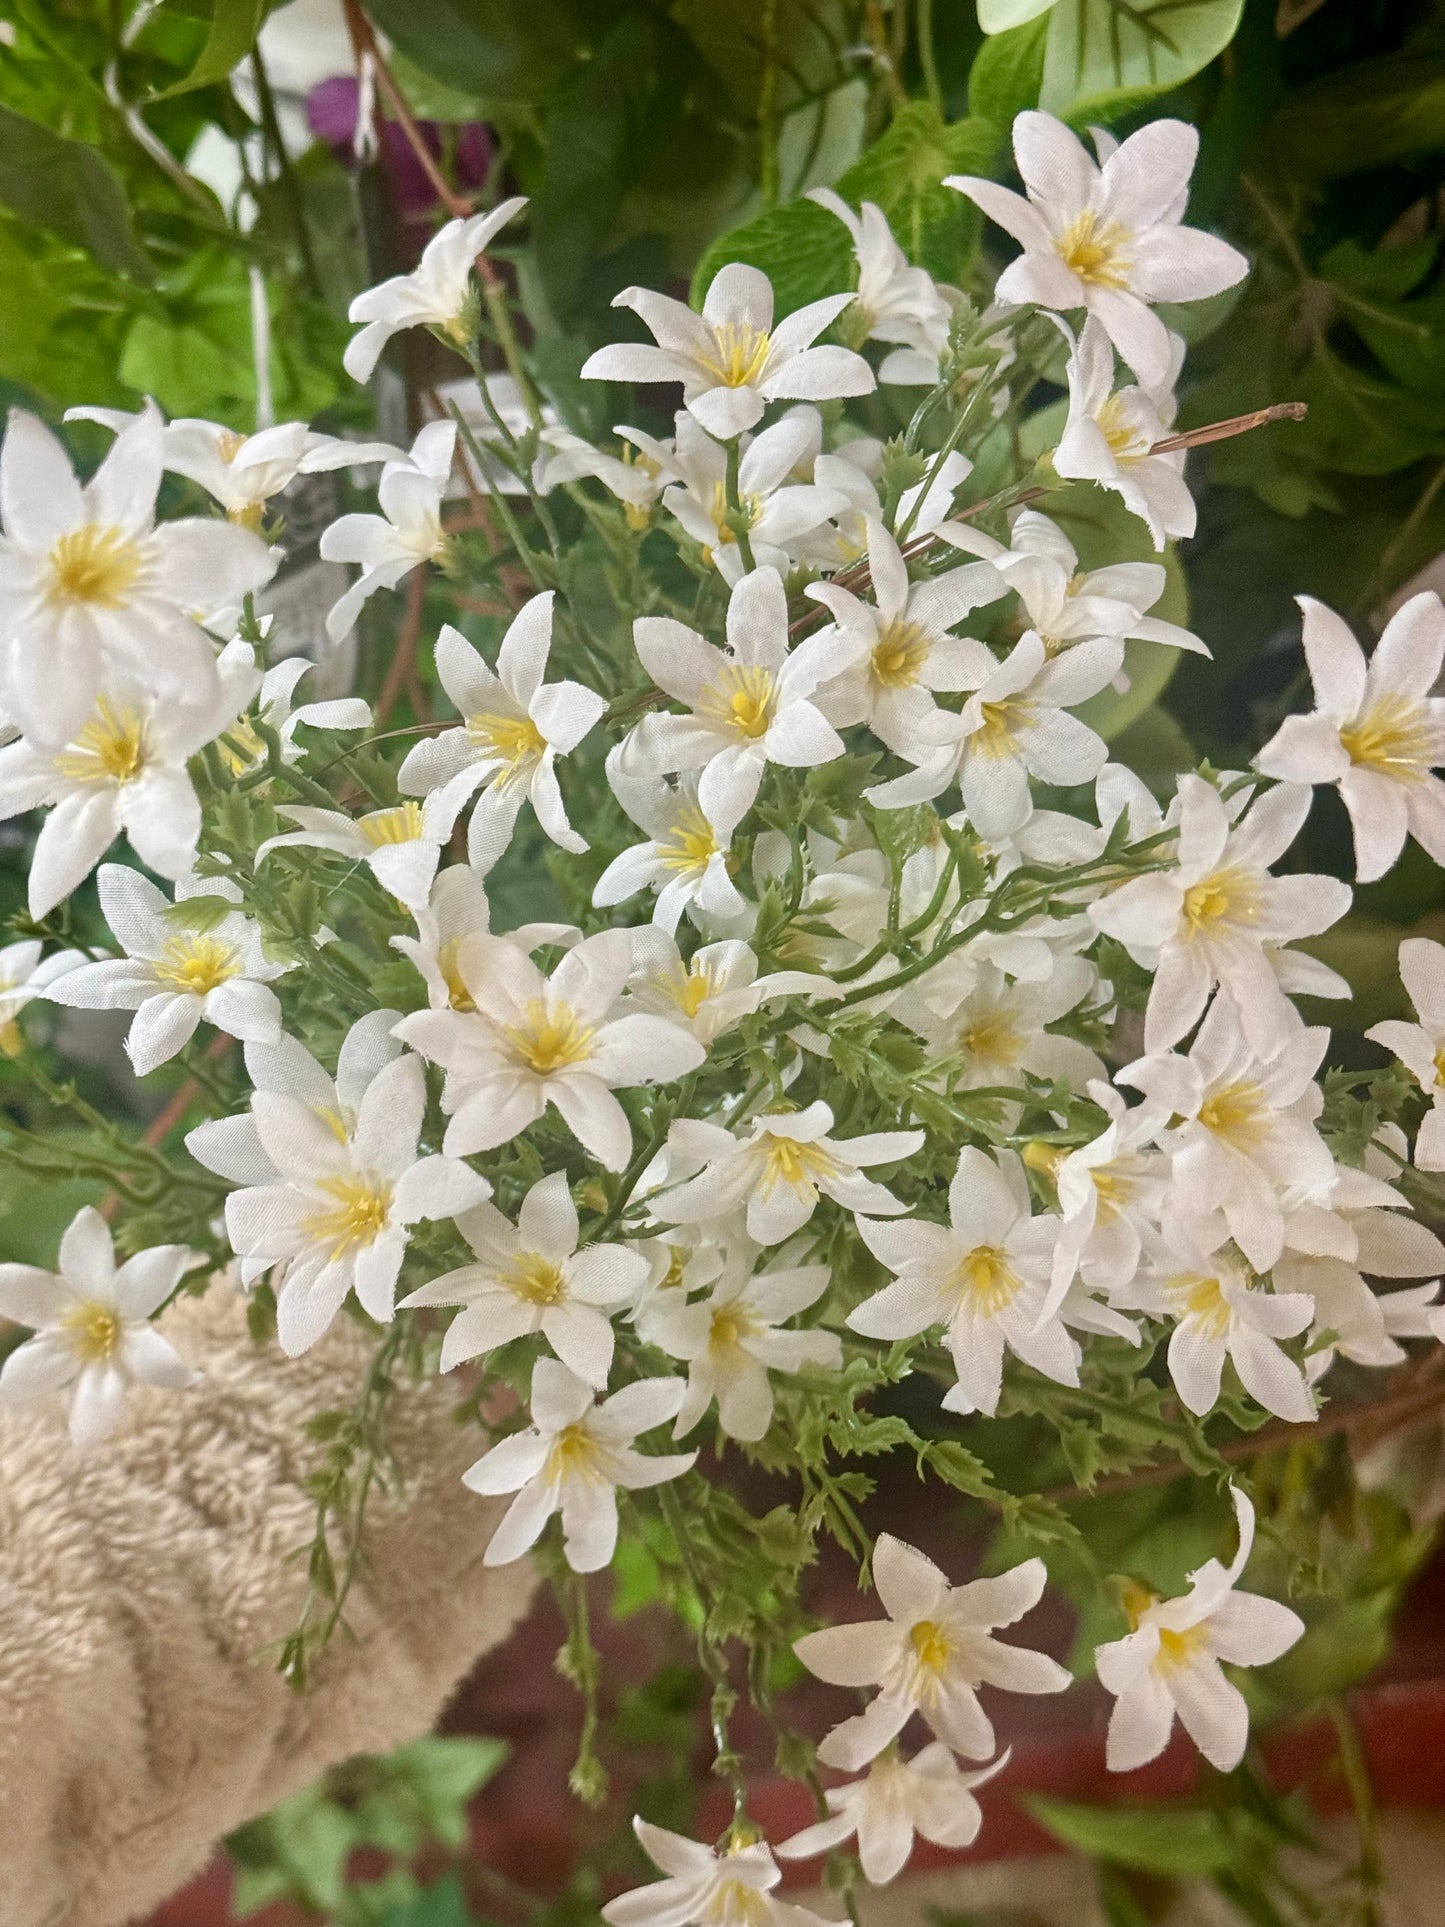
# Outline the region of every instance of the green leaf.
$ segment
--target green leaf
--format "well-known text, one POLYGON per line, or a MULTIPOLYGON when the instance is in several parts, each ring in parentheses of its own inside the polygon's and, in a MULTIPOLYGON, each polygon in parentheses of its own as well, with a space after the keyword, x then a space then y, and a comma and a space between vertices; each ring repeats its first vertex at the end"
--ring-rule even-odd
POLYGON ((988 119, 1001 127, 1009 127, 1018 113, 1038 105, 1049 25, 1046 15, 987 39, 975 60, 969 76, 968 101, 970 114, 988 119))
POLYGON ((1043 1797, 1029 1797, 1027 1807, 1042 1826, 1063 1844, 1089 1856, 1158 1875, 1207 1878, 1228 1867, 1237 1849, 1233 1838, 1216 1813, 1188 1808, 1122 1806, 1101 1808, 1043 1797))
POLYGON ((194 66, 184 78, 152 96, 156 100, 166 99, 224 81, 252 50, 268 10, 269 0, 215 0, 208 37, 194 66))
POLYGON ((85 251, 101 266, 146 282, 153 278, 151 267, 136 238, 122 185, 102 155, 94 148, 66 138, 39 122, 0 106, 0 200, 23 220, 85 251))
POLYGON ((566 0, 370 0, 369 15, 417 67, 449 84, 495 101, 536 104, 544 100, 564 77, 589 57, 598 26, 605 26, 605 11, 566 0))
POLYGON ((467 1903, 459 1874, 451 1874, 412 1901, 389 1908, 380 1916, 376 1927, 476 1927, 476 1920, 467 1903))
POLYGON ((1428 154, 1445 145, 1445 57, 1438 53, 1410 52, 1350 64, 1291 94, 1281 107, 1267 134, 1272 161, 1320 178, 1333 178, 1376 169, 1428 154))
POLYGON ((779 319, 811 301, 851 286, 857 274, 851 240, 843 223, 825 209, 803 199, 772 210, 716 240, 701 257, 692 280, 692 301, 698 307, 718 270, 729 262, 744 261, 761 269, 772 282, 779 319))
POLYGON ((838 192, 855 207, 865 200, 879 204, 908 257, 941 279, 956 279, 979 231, 975 211, 963 196, 941 184, 945 176, 956 173, 988 175, 1002 149, 1002 134, 996 122, 974 115, 950 124, 945 122, 930 101, 911 101, 899 111, 883 136, 837 181, 838 192))
POLYGON ((1076 120, 1115 118, 1143 100, 1178 86, 1211 62, 1234 39, 1243 11, 1243 0, 1059 0, 1049 16, 1039 105, 1048 111, 1076 120))
POLYGON ((182 899, 166 906, 162 914, 167 922, 201 935, 207 934, 216 928, 236 906, 221 894, 204 893, 196 896, 182 899))

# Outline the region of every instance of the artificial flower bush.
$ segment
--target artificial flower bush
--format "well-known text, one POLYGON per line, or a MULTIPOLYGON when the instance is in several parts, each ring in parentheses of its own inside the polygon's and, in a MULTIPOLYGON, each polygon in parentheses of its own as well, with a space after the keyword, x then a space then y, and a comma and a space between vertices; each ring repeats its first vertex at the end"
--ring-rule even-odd
MULTIPOLYGON (((440 230, 417 269, 359 297, 350 372, 367 377, 392 334, 422 327, 469 365, 480 395, 400 449, 365 443, 381 511, 343 514, 320 549, 361 569, 328 625, 344 636, 364 602, 424 568, 454 592, 456 620, 431 637, 445 715, 381 730, 358 697, 293 707, 285 634, 256 608, 286 536, 267 506, 289 475, 348 458, 297 423, 247 452, 143 410, 83 487, 53 435, 17 412, 0 455, 4 814, 38 813, 27 942, 11 947, 4 1010, 23 1064, 27 1003, 127 1009, 134 1069, 185 1068, 189 1151, 136 1147, 85 1119, 125 1262, 93 1209, 67 1232, 56 1273, 0 1269, 0 1307, 37 1333, 5 1360, 0 1401, 68 1400, 76 1445, 101 1449, 135 1379, 183 1394, 189 1371, 147 1322, 185 1277, 245 1291, 279 1372, 342 1315, 367 1321, 380 1371, 451 1371, 480 1449, 468 1485, 513 1499, 486 1558, 539 1557, 578 1627, 576 1576, 642 1547, 700 1638, 735 1824, 712 1846, 638 1820, 638 1838, 664 1877, 607 1903, 611 1923, 789 1920, 727 1728, 736 1697, 792 1666, 870 1697, 828 1731, 780 1733, 780 1755, 817 1793, 819 1822, 776 1851, 835 1854, 840 1889, 900 1872, 914 1839, 970 1843, 1013 1696, 1064 1693, 1074 1674, 1015 1630, 1046 1594, 1054 1556, 1081 1567, 1117 1632, 1080 1660, 1114 1697, 1107 1762, 1125 1772, 1162 1752, 1175 1720, 1220 1769, 1243 1758, 1249 1707, 1225 1671, 1276 1661, 1305 1630, 1291 1605, 1243 1589, 1257 1522, 1237 1444, 1269 1419, 1312 1426, 1342 1360, 1368 1369, 1445 1335, 1434 1300, 1445 1248, 1411 1211, 1439 1199, 1445 954, 1417 939, 1401 960, 1421 1021, 1376 1029, 1409 1076, 1332 1075, 1316 1005, 1349 987, 1305 948, 1348 910, 1348 886, 1286 867, 1319 785, 1341 788, 1368 879, 1414 838, 1438 855, 1442 607, 1432 594, 1405 603, 1369 660, 1339 615, 1305 606, 1316 710, 1288 718, 1250 770, 1189 772, 1162 798, 1110 753, 1110 711, 1165 652, 1204 646, 1166 616, 1166 543, 1193 530, 1184 437, 1169 433, 1182 344, 1158 309, 1239 283, 1244 257, 1182 222, 1195 136, 1167 119, 1092 157, 1061 122, 1032 111, 1013 130, 1026 199, 973 177, 948 181, 1023 244, 983 310, 906 260, 877 208, 823 198, 857 245, 859 281, 783 314, 757 267, 724 266, 695 310, 648 288, 618 297, 652 333, 594 353, 585 381, 669 386, 673 435, 619 424, 602 446, 561 420, 496 309, 499 271, 481 251, 526 215, 520 200, 440 230), (1213 1502, 1218 1545, 1175 1598, 1109 1576, 1056 1497, 1009 1488, 975 1443, 997 1414, 1060 1436, 1082 1469, 1178 1461, 1213 1502), (870 1525, 868 1461, 888 1447, 1006 1521, 1011 1552, 971 1577, 870 1525), (814 1625, 807 1573, 825 1536, 844 1551, 884 1615, 814 1625), (501 929, 493 896, 544 843, 560 915, 501 929), (109 939, 86 958, 62 942, 65 902, 95 867, 109 939), (787 1506, 756 1520, 731 1479, 736 1452, 789 1481, 787 1506), (152 522, 164 470, 211 492, 217 514, 152 522), (886 441, 849 413, 883 380, 912 406, 886 441), (1102 531, 1086 567, 1055 516, 1082 497, 1102 531), (442 507, 459 464, 476 499, 464 529, 442 507), (498 409, 491 347, 506 357, 519 413, 498 409), (1425 1281, 1377 1297, 1370 1277, 1425 1281)), ((322 1507, 308 1599, 281 1663, 303 1685, 355 1554, 359 1513, 322 1507)), ((602 1797, 592 1703, 576 1787, 602 1797)))

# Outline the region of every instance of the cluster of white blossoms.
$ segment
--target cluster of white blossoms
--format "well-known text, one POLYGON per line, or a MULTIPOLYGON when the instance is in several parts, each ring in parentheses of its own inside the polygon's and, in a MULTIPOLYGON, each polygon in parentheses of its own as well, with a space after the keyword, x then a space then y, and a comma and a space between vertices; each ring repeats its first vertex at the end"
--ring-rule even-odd
MULTIPOLYGON (((1434 1303, 1445 1249, 1409 1208, 1410 1143, 1392 1124, 1347 1162, 1323 1115, 1326 1035, 1295 1002, 1350 993, 1306 948, 1350 907, 1349 887, 1291 862, 1317 785, 1339 785, 1365 881, 1383 874, 1409 837, 1443 856, 1445 611, 1432 594, 1407 601, 1368 656, 1337 615, 1303 605, 1316 711, 1288 719, 1248 771, 1185 773, 1161 800, 1109 754, 1099 699, 1143 652, 1204 646, 1160 615, 1165 566, 1123 555, 1086 570, 1037 479, 1115 490, 1155 549, 1194 527, 1170 390, 1183 352, 1152 307, 1214 295, 1246 272, 1225 243, 1181 225, 1196 137, 1164 120, 1091 157, 1061 123, 1032 112, 1014 130, 1027 199, 979 179, 950 181, 1022 244, 985 316, 905 260, 878 209, 819 196, 855 237, 860 282, 777 318, 768 278, 741 262, 719 271, 700 310, 644 288, 617 297, 654 336, 595 353, 588 380, 681 385, 671 438, 623 425, 602 449, 542 411, 465 410, 425 427, 410 450, 332 443, 297 424, 248 439, 142 411, 84 487, 48 431, 16 414, 2 452, 0 812, 41 811, 30 910, 45 919, 122 834, 172 894, 115 862, 98 879, 110 950, 0 951, 5 1024, 31 999, 133 1011, 127 1047, 141 1074, 184 1052, 202 1025, 242 1041, 248 1093, 189 1132, 246 1289, 268 1284, 285 1353, 313 1346, 345 1306, 438 1335, 442 1372, 480 1360, 521 1394, 466 1482, 510 1501, 485 1557, 517 1560, 560 1520, 560 1556, 579 1574, 604 1568, 635 1513, 669 1517, 704 1447, 783 1445, 807 1400, 837 1403, 840 1369, 888 1357, 937 1384, 945 1427, 998 1412, 1014 1372, 1078 1389, 1095 1347, 1135 1355, 1200 1420, 1241 1393, 1281 1421, 1312 1422, 1335 1359, 1386 1366, 1445 1325, 1434 1303), (367 727, 357 699, 291 708, 298 668, 271 667, 248 600, 272 572, 265 503, 299 471, 379 460, 378 513, 342 516, 320 548, 361 568, 330 628, 414 569, 469 566, 442 514, 461 435, 500 516, 535 515, 541 565, 495 648, 447 625, 434 640, 445 719, 413 731, 389 785, 351 775, 344 745, 310 761, 311 734, 367 727), (986 429, 1062 359, 1039 308, 1065 319, 1069 414, 1048 462, 975 501, 955 421, 986 429), (611 655, 546 539, 550 504, 600 528, 629 585, 660 535, 670 547, 611 655), (531 819, 586 885, 568 921, 493 930, 494 873, 531 819), (908 432, 885 446, 846 413, 881 380, 925 390, 908 432), (167 467, 214 495, 216 518, 154 524, 154 496, 167 467), (277 922, 295 890, 320 893, 331 927, 277 922), (203 816, 226 787, 265 810, 203 816)), ((885 1619, 812 1631, 796 1651, 821 1679, 874 1694, 821 1741, 820 1760, 852 1776, 781 1853, 806 1858, 855 1837, 867 1879, 891 1879, 919 1836, 954 1847, 973 1840, 996 1738, 978 1691, 1056 1693, 1071 1682, 1058 1661, 996 1637, 1041 1599, 1041 1560, 955 1586, 921 1553, 884 1534, 871 1558, 885 1619), (933 1737, 909 1758, 899 1746, 916 1714, 933 1737)), ((1166 1601, 1133 1587, 1127 1636, 1098 1648, 1097 1675, 1116 1697, 1108 1764, 1127 1770, 1163 1749, 1175 1717, 1216 1766, 1236 1765, 1246 1742, 1245 1702, 1220 1669, 1274 1660, 1303 1630, 1287 1606, 1237 1591, 1255 1533, 1251 1502, 1237 1489, 1238 1553, 1166 1601)), ((114 1267, 103 1221, 84 1212, 64 1241, 58 1275, 0 1266, 0 1309, 37 1331, 0 1372, 5 1402, 72 1393, 72 1431, 87 1443, 118 1421, 127 1383, 179 1386, 188 1372, 148 1323, 195 1254, 161 1245, 114 1267)), ((608 1904, 612 1927, 788 1923, 772 1849, 739 1824, 719 1852, 640 1822, 639 1839, 666 1878, 608 1904)), ((422 325, 479 363, 475 256, 524 203, 442 229, 417 269, 359 297, 349 369, 364 379, 393 332, 422 325)), ((1428 1098, 1413 1165, 1445 1170, 1445 950, 1418 940, 1401 952, 1420 1023, 1376 1026, 1428 1098)))

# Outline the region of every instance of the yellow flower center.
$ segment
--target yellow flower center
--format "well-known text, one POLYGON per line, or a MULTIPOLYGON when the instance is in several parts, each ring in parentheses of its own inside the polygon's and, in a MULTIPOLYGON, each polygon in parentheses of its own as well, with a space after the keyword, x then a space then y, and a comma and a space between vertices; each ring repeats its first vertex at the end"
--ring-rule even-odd
POLYGON ((307 1239, 329 1246, 328 1259, 333 1262, 349 1253, 373 1243, 387 1227, 391 1203, 390 1188, 368 1177, 348 1176, 325 1180, 318 1187, 334 1203, 312 1214, 303 1221, 302 1230, 307 1239))
POLYGON ((67 1314, 62 1322, 75 1352, 85 1364, 106 1364, 113 1358, 122 1341, 123 1329, 119 1316, 111 1306, 95 1301, 80 1304, 67 1314))
POLYGON ((745 739, 756 740, 766 734, 775 714, 777 698, 776 678, 769 669, 753 666, 737 666, 728 669, 717 683, 705 690, 698 704, 699 712, 734 730, 745 739))
POLYGON ((691 1253, 688 1247, 678 1245, 668 1246, 669 1258, 667 1270, 659 1281, 656 1288, 660 1290, 677 1288, 682 1284, 691 1253))
POLYGON ((581 1423, 577 1422, 564 1427, 553 1439, 542 1474, 549 1483, 582 1478, 596 1482, 601 1477, 597 1464, 598 1448, 581 1423))
POLYGON ((766 1196, 780 1182, 796 1187, 812 1184, 817 1178, 826 1176, 837 1170, 836 1162, 830 1154, 815 1143, 795 1140, 784 1136, 774 1136, 769 1138, 762 1180, 762 1190, 766 1196))
POLYGON ((1004 1066, 1013 1066, 1018 1062, 1026 1046, 1026 1040, 1004 1011, 985 1012, 959 1032, 958 1041, 960 1048, 969 1055, 1004 1066))
POLYGON ((140 775, 146 764, 146 725, 139 713, 130 709, 117 711, 106 697, 100 697, 95 713, 70 745, 55 757, 56 769, 63 775, 77 782, 128 782, 140 775))
POLYGON ((227 771, 234 776, 241 776, 264 760, 267 753, 266 746, 249 718, 242 718, 229 726, 225 734, 218 740, 217 747, 227 771))
POLYGON ((23 1053, 24 1039, 18 1023, 14 1016, 0 1021, 0 1054, 8 1058, 17 1058, 23 1053))
POLYGON ((658 858, 668 869, 683 875, 699 875, 704 871, 712 857, 718 853, 719 846, 712 826, 700 808, 690 804, 682 810, 667 836, 659 840, 657 847, 658 858))
MULTIPOLYGON (((715 528, 718 544, 723 545, 735 543, 737 539, 734 529, 728 523, 729 507, 725 485, 720 481, 714 483, 709 514, 715 528)), ((739 508, 749 531, 756 525, 763 507, 762 497, 757 494, 741 494, 739 501, 739 508)))
POLYGON ((476 1008, 475 1002, 461 972, 459 958, 461 938, 453 938, 438 948, 437 967, 447 987, 450 1005, 453 1010, 465 1013, 473 1012, 476 1008))
POLYGON ((1004 1253, 995 1246, 980 1246, 969 1252, 959 1265, 954 1282, 959 1301, 967 1300, 977 1316, 993 1317, 1008 1306, 1021 1288, 1022 1281, 1009 1265, 1004 1253))
POLYGON ((529 717, 483 712, 468 717, 466 727, 469 739, 484 755, 497 759, 509 775, 518 772, 522 767, 543 754, 548 745, 536 723, 529 717))
POLYGON ((1340 740, 1354 765, 1373 768, 1398 779, 1418 778, 1426 773, 1439 756, 1425 708, 1420 699, 1398 694, 1384 695, 1340 734, 1340 740))
POLYGON ((1026 698, 1015 696, 996 702, 984 702, 980 704, 981 726, 968 740, 970 749, 977 754, 998 759, 1016 754, 1018 732, 1028 725, 1033 706, 1026 698))
POLYGON ((177 936, 166 942, 162 957, 152 965, 157 979, 173 986, 176 990, 203 996, 240 974, 241 966, 236 952, 231 945, 214 936, 177 936))
POLYGON ((925 1619, 913 1624, 909 1632, 909 1640, 919 1665, 929 1672, 938 1675, 944 1671, 952 1655, 954 1648, 946 1630, 936 1622, 925 1619))
POLYGON ((565 1294, 565 1284, 561 1268, 538 1252, 523 1251, 518 1253, 512 1265, 502 1274, 505 1283, 520 1299, 538 1306, 556 1305, 565 1294))
POLYGON ((1166 1289, 1178 1308, 1178 1316, 1190 1318, 1205 1337, 1221 1338, 1228 1332, 1232 1315, 1219 1278, 1215 1276, 1185 1275, 1169 1281, 1166 1289))
POLYGON ((1083 210, 1057 238, 1055 244, 1061 260, 1087 285, 1118 289, 1127 285, 1131 265, 1123 251, 1128 239, 1127 231, 1115 220, 1101 220, 1093 210, 1083 210))
POLYGON ((1202 1624, 1180 1630, 1159 1627, 1160 1650, 1157 1664, 1164 1670, 1173 1670, 1186 1666, 1207 1646, 1208 1638, 1207 1628, 1202 1624))
POLYGON ((1096 1222, 1107 1223, 1118 1217, 1133 1188, 1132 1180, 1119 1165, 1106 1165, 1093 1168, 1091 1174, 1097 1199, 1096 1222))
POLYGON ((121 607, 145 564, 142 548, 113 526, 89 524, 59 537, 49 552, 46 594, 51 603, 77 603, 112 609, 121 607))
POLYGON ((216 451, 219 459, 228 466, 232 464, 245 446, 249 438, 245 435, 231 430, 223 429, 217 434, 216 451))
POLYGON ((584 1025, 569 1006, 562 1004, 550 1009, 542 998, 528 1001, 520 1026, 504 1028, 504 1033, 522 1062, 535 1074, 545 1076, 587 1060, 592 1055, 595 1027, 584 1025))
POLYGON ((1121 394, 1116 394, 1109 397, 1098 410, 1095 420, 1117 462, 1122 463, 1144 459, 1152 445, 1143 432, 1137 419, 1131 417, 1127 403, 1121 394))
POLYGON ((706 1927, 767 1927, 774 1917, 773 1907, 768 1895, 734 1878, 722 1881, 698 1917, 706 1927))
POLYGON ((744 1305, 734 1302, 718 1309, 710 1316, 709 1343, 711 1349, 732 1349, 737 1347, 744 1338, 755 1334, 759 1329, 757 1321, 744 1305))
POLYGON ((1242 1080, 1216 1092, 1202 1104, 1198 1113, 1198 1122, 1206 1129, 1242 1149, 1247 1149, 1261 1141, 1268 1127, 1268 1107, 1260 1085, 1247 1080, 1242 1080))
POLYGON ((730 388, 747 387, 761 375, 772 347, 769 331, 757 329, 747 322, 717 324, 713 329, 714 350, 712 355, 703 359, 701 364, 708 373, 715 376, 719 384, 730 388))
POLYGON ((1255 922, 1259 913, 1258 888, 1252 877, 1238 866, 1229 866, 1210 874, 1186 889, 1183 901, 1183 915, 1191 935, 1198 934, 1210 925, 1227 919, 1237 924, 1255 922))
POLYGON ((233 525, 257 534, 261 532, 265 517, 265 502, 258 500, 230 509, 227 513, 227 521, 233 525))
POLYGON ((371 813, 358 819, 357 826, 367 844, 374 849, 389 845, 397 845, 419 839, 422 833, 423 821, 421 805, 413 798, 389 808, 371 813))
POLYGON ((874 681, 884 688, 908 688, 916 684, 929 655, 932 640, 918 624, 896 619, 887 625, 874 646, 871 659, 871 673, 874 681))
POLYGON ((1435 1074, 1434 1084, 1436 1089, 1445 1090, 1445 1045, 1443 1045, 1434 1052, 1433 1062, 1435 1074))

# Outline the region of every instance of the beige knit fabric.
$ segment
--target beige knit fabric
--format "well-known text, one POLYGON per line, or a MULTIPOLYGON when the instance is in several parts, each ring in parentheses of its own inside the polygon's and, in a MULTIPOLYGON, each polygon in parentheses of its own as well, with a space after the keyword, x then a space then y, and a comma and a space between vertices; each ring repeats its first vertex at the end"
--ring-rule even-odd
POLYGON ((205 1297, 173 1306, 162 1327, 205 1379, 187 1393, 136 1392, 124 1432, 87 1457, 76 1456, 53 1415, 0 1422, 0 1921, 7 1927, 116 1927, 148 1911, 204 1866, 220 1836, 304 1786, 329 1765, 361 1752, 386 1750, 424 1732, 474 1658, 504 1638, 524 1609, 534 1580, 525 1565, 485 1571, 480 1560, 502 1501, 482 1501, 458 1483, 478 1451, 477 1434, 452 1422, 455 1388, 441 1383, 397 1392, 390 1430, 407 1482, 402 1504, 378 1494, 368 1514, 367 1562, 347 1606, 356 1641, 338 1636, 306 1696, 287 1688, 266 1651, 294 1625, 305 1582, 300 1564, 286 1556, 310 1539, 313 1509, 295 1484, 308 1462, 306 1418, 351 1403, 369 1348, 347 1320, 299 1361, 250 1344, 241 1299, 221 1281, 205 1297))

